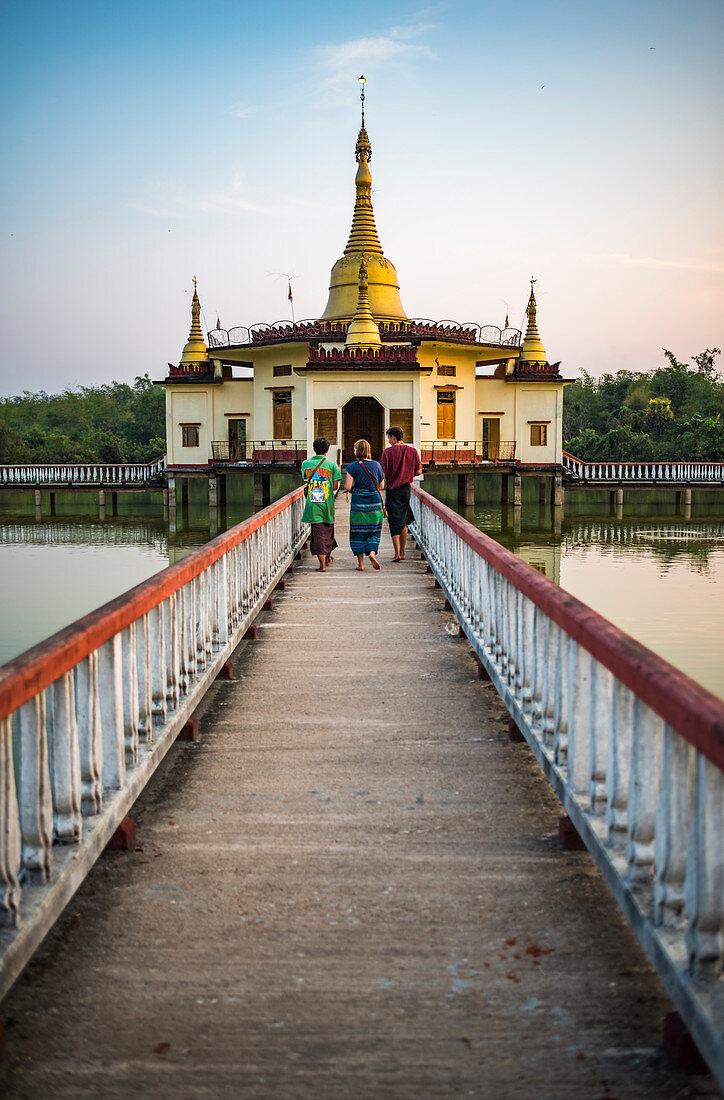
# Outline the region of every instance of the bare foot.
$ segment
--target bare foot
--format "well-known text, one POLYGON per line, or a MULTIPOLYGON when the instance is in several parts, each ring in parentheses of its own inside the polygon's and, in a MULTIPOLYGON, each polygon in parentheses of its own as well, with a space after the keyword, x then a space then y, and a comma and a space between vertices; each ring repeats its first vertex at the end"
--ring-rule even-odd
POLYGON ((370 561, 374 570, 380 570, 381 566, 376 557, 370 555, 370 561))
POLYGON ((355 567, 356 571, 364 571, 364 566, 357 565, 359 566, 355 567))
POLYGON ((392 562, 399 562, 403 560, 402 557, 398 556, 396 556, 391 559, 392 562))
POLYGON ((330 554, 331 555, 327 555, 325 559, 325 563, 326 565, 330 565, 334 560, 333 556, 330 554))
POLYGON ((321 572, 325 572, 326 570, 325 566, 321 566, 321 564, 315 571, 321 572))

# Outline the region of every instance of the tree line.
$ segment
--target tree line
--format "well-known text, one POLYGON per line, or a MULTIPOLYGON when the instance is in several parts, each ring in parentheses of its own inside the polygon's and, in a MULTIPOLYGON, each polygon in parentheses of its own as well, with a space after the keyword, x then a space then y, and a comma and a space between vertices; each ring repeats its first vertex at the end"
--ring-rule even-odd
POLYGON ((717 375, 715 361, 721 350, 713 347, 695 355, 691 367, 677 360, 671 351, 663 349, 668 364, 649 372, 620 371, 594 379, 584 370, 581 380, 564 391, 563 418, 564 449, 584 460, 654 461, 661 460, 724 461, 724 381, 717 375))
MULTIPOLYGON (((724 461, 724 382, 717 374, 714 363, 721 350, 712 347, 693 357, 692 367, 678 361, 671 351, 663 350, 668 364, 650 372, 621 371, 594 379, 584 370, 580 381, 564 390, 563 432, 564 448, 583 460, 673 460, 724 461)), ((165 392, 146 375, 137 376, 133 384, 114 382, 103 386, 69 388, 56 395, 24 391, 20 396, 0 399, 0 464, 36 463, 147 462, 165 453, 165 392)))
POLYGON ((19 396, 0 399, 0 464, 38 463, 147 462, 165 453, 165 395, 162 387, 154 385, 146 373, 136 378, 133 384, 117 382, 99 386, 68 388, 56 395, 26 391, 19 396))

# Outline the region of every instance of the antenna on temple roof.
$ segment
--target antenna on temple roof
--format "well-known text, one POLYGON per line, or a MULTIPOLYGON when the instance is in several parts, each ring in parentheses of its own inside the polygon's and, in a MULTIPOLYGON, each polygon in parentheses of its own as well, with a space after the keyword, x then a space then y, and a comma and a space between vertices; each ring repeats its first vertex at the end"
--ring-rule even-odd
POLYGON ((366 78, 362 75, 358 78, 358 82, 360 86, 361 110, 361 115, 362 127, 364 128, 365 123, 364 114, 365 90, 366 78))

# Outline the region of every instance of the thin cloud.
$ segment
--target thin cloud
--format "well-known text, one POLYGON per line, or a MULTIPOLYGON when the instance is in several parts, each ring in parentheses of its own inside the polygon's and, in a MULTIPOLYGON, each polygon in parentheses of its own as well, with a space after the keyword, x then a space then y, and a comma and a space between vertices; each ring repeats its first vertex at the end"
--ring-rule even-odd
POLYGON ((321 68, 330 70, 332 81, 347 74, 351 68, 369 68, 378 64, 391 61, 418 60, 429 59, 435 56, 429 46, 411 43, 409 39, 419 37, 433 28, 432 24, 419 22, 391 27, 387 33, 374 36, 362 37, 341 42, 320 45, 316 51, 317 60, 321 68))
POLYGON ((258 202, 244 194, 242 187, 243 173, 236 173, 230 188, 201 193, 189 194, 180 185, 167 181, 156 185, 158 196, 156 203, 134 202, 129 204, 131 208, 149 217, 179 217, 200 212, 230 216, 236 216, 250 213, 262 215, 281 216, 297 213, 306 208, 304 203, 292 196, 282 196, 275 204, 258 202))
POLYGON ((257 105, 251 104, 246 104, 242 102, 238 102, 228 107, 224 113, 240 119, 246 118, 258 112, 261 108, 257 105))
POLYGON ((724 273, 724 264, 699 261, 695 260, 679 260, 638 257, 627 254, 613 253, 615 254, 605 254, 602 258, 611 262, 620 264, 624 266, 641 267, 651 269, 661 269, 684 270, 706 273, 724 273))

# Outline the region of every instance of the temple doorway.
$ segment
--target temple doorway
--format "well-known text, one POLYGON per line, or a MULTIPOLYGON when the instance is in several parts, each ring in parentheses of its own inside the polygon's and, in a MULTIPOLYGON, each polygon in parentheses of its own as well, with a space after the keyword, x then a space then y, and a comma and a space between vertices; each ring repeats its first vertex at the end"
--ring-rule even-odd
POLYGON ((374 397, 353 397, 343 408, 342 424, 343 436, 343 460, 345 464, 354 460, 353 446, 356 441, 362 438, 369 440, 373 457, 379 461, 383 448, 384 408, 374 397))

